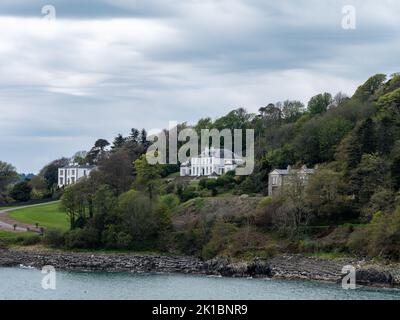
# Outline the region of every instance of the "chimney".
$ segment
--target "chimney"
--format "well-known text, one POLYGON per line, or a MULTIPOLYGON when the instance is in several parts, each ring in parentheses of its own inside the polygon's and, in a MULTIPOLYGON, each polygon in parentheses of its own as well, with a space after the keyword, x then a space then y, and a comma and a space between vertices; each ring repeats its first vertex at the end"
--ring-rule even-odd
POLYGON ((291 170, 291 166, 289 164, 287 167, 287 171, 290 172, 291 170))

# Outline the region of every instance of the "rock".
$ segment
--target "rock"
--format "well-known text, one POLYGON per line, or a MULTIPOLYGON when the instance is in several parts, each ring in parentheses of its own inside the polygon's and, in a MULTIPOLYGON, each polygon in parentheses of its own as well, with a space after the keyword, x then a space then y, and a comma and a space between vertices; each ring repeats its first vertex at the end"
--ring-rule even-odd
POLYGON ((198 274, 232 277, 272 277, 290 279, 300 279, 335 282, 340 283, 344 275, 341 272, 344 265, 353 265, 357 267, 356 274, 357 283, 365 285, 390 286, 400 286, 400 265, 384 266, 386 265, 368 264, 363 262, 351 260, 329 260, 297 255, 284 255, 266 259, 257 258, 249 262, 241 262, 231 261, 226 258, 215 258, 207 261, 203 261, 195 257, 175 256, 159 256, 153 255, 141 256, 130 254, 97 254, 54 252, 37 252, 6 249, 0 249, 0 267, 10 267, 22 265, 26 267, 41 268, 46 265, 50 265, 60 270, 83 271, 130 272, 142 273, 147 272, 198 274))
POLYGON ((368 269, 364 269, 356 270, 356 282, 359 284, 366 285, 375 284, 388 285, 392 286, 394 284, 394 280, 392 275, 388 271, 373 269, 374 268, 370 268, 368 269))

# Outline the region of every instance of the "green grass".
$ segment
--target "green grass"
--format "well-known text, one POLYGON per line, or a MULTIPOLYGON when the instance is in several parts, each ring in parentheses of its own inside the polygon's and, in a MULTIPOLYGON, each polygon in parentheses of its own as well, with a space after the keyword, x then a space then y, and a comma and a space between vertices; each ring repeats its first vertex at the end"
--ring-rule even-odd
POLYGON ((3 206, 5 207, 0 207, 0 211, 1 211, 13 208, 14 207, 16 206, 3 206))
POLYGON ((0 239, 10 239, 8 238, 12 239, 15 238, 19 235, 23 233, 8 231, 6 231, 0 230, 0 239))
POLYGON ((67 216, 64 212, 60 210, 60 202, 55 202, 57 203, 52 203, 38 206, 20 209, 10 212, 9 216, 13 219, 20 222, 35 225, 35 223, 39 223, 39 226, 55 229, 68 230, 69 226, 69 221, 67 216))

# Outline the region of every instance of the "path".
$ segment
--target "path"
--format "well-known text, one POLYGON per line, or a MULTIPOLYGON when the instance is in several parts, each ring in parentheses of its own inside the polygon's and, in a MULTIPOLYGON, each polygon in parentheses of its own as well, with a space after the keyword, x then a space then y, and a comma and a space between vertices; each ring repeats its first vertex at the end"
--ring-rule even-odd
POLYGON ((11 231, 20 232, 24 232, 28 231, 28 227, 30 231, 39 232, 41 227, 37 228, 36 227, 35 225, 25 223, 12 219, 9 215, 10 212, 20 209, 45 205, 56 202, 56 201, 52 202, 49 202, 31 205, 10 208, 4 209, 2 210, 0 207, 0 230, 11 231), (15 230, 14 231, 14 227, 15 223, 17 226, 15 230))

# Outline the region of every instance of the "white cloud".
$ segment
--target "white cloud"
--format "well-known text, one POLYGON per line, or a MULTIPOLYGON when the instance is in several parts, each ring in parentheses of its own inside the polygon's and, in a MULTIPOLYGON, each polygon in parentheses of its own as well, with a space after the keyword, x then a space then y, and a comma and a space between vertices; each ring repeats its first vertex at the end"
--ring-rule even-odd
POLYGON ((12 162, 22 171, 36 171, 49 160, 89 147, 96 138, 103 137, 110 139, 118 133, 128 132, 131 127, 166 127, 169 120, 193 122, 204 116, 217 117, 238 106, 254 111, 267 103, 287 99, 299 99, 305 102, 313 95, 323 91, 352 93, 358 85, 374 72, 397 72, 400 49, 400 38, 398 33, 400 6, 399 2, 365 0, 343 1, 268 1, 247 0, 195 1, 99 1, 97 6, 89 6, 87 2, 71 1, 68 9, 61 0, 55 3, 58 18, 54 24, 42 21, 34 2, 29 2, 34 14, 16 13, 29 5, 19 1, 1 2, 11 14, 0 16, 0 149, 0 159, 12 162), (344 4, 356 5, 358 29, 349 32, 341 28, 341 9, 344 4))

